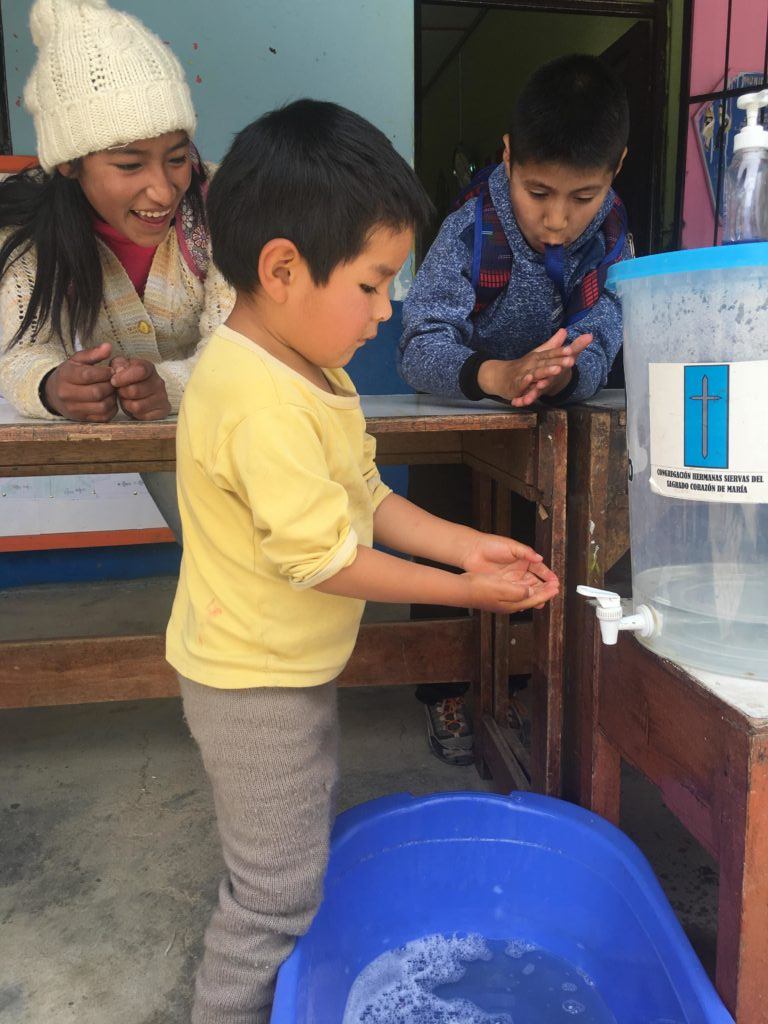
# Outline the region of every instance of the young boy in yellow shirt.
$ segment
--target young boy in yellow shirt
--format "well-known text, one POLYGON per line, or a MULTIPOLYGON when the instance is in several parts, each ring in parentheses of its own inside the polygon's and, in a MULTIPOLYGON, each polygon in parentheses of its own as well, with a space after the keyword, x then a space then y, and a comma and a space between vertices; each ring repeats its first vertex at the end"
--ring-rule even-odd
POLYGON ((183 564, 167 636, 167 658, 179 674, 185 714, 210 776, 227 871, 205 939, 205 954, 197 976, 192 1024, 259 1024, 268 1020, 276 971, 311 921, 321 897, 337 776, 336 678, 353 650, 365 601, 420 602, 510 612, 540 606, 558 592, 558 580, 528 546, 435 518, 393 493, 381 482, 355 387, 342 368, 390 315, 389 286, 412 248, 413 232, 429 216, 430 204, 412 171, 381 132, 354 113, 332 104, 303 100, 266 115, 239 133, 212 182, 208 202, 214 261, 238 295, 231 316, 211 337, 192 375, 181 405, 177 441, 178 491, 184 541, 183 564), (374 538, 389 548, 458 567, 458 574, 373 550, 374 538))

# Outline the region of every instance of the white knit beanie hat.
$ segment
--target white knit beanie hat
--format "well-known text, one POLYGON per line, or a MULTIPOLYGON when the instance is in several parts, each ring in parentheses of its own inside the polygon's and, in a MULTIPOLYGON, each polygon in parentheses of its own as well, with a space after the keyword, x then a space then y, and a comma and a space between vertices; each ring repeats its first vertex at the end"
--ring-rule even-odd
POLYGON ((37 61, 24 90, 25 105, 35 121, 39 162, 49 174, 59 164, 90 153, 184 129, 191 138, 196 126, 196 117, 181 65, 168 47, 135 17, 110 8, 105 0, 35 0, 30 17, 32 38, 39 51, 37 61))

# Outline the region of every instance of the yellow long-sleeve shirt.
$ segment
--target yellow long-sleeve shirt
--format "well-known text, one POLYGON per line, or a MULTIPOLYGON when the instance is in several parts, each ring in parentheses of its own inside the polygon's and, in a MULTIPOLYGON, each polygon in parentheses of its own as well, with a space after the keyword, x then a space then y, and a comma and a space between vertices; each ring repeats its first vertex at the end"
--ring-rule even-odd
POLYGON ((240 334, 222 325, 212 335, 195 368, 182 401, 177 434, 177 473, 184 551, 179 583, 167 632, 167 659, 178 672, 200 683, 222 688, 317 685, 335 678, 347 662, 355 643, 364 602, 319 592, 314 587, 354 561, 358 544, 372 545, 373 512, 390 491, 381 481, 375 463, 375 441, 367 434, 359 398, 348 375, 340 368, 325 371, 334 393, 326 393, 240 334))

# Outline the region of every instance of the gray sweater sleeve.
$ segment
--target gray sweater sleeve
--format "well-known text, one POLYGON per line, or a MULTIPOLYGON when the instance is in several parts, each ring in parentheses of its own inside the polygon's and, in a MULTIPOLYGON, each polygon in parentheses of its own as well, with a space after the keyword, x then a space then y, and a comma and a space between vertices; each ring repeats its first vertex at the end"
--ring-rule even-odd
POLYGON ((436 239, 423 262, 403 306, 403 332, 398 353, 398 370, 404 382, 417 391, 452 397, 463 397, 458 377, 463 365, 476 352, 470 345, 474 330, 470 317, 475 303, 475 295, 471 285, 471 252, 466 233, 472 230, 475 202, 469 202, 445 220, 436 239))
MULTIPOLYGON (((578 382, 567 398, 568 403, 587 400, 605 386, 610 369, 622 344, 623 329, 621 303, 616 293, 606 287, 597 303, 577 322, 568 328, 568 341, 572 340, 580 335, 591 333, 594 341, 577 359, 578 382)), ((629 244, 625 243, 622 259, 632 258, 629 244)))

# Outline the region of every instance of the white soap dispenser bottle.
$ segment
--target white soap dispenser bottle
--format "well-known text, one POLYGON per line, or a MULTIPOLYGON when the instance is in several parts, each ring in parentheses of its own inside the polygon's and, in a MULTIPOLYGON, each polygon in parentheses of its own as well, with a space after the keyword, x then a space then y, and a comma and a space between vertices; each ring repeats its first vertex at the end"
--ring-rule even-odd
POLYGON ((725 210, 723 239, 726 244, 764 241, 768 241, 768 131, 758 123, 759 112, 762 107, 768 106, 768 88, 760 92, 740 96, 737 101, 738 107, 747 111, 747 123, 734 137, 734 154, 728 169, 725 182, 725 210))

